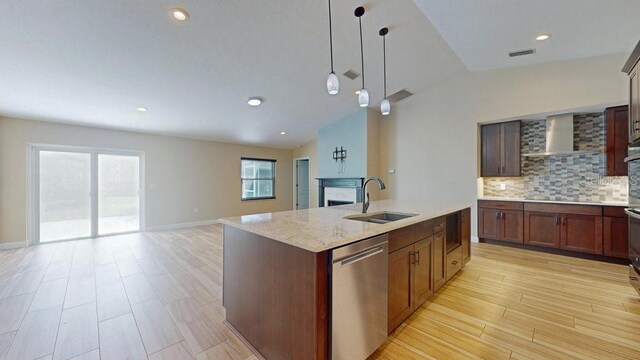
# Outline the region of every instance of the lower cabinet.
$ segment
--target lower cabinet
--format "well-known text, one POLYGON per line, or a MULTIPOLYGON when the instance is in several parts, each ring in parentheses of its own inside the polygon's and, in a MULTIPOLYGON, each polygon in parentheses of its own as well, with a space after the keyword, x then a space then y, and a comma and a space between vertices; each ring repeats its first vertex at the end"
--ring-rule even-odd
POLYGON ((438 290, 447 282, 446 275, 446 267, 445 232, 440 232, 434 235, 433 244, 433 254, 434 252, 433 261, 434 291, 438 290))
POLYGON ((432 272, 433 273, 432 261, 433 251, 433 237, 429 237, 389 254, 389 289, 388 312, 388 332, 390 333, 396 328, 429 298, 434 292, 432 272))
POLYGON ((478 208, 478 214, 479 238, 512 242, 523 244, 523 214, 521 210, 510 210, 490 208, 478 208))
POLYGON ((547 247, 559 248, 560 242, 560 232, 559 223, 560 219, 558 214, 550 213, 524 212, 524 244, 547 247))
POLYGON ((560 235, 560 249, 600 255, 603 255, 603 238, 602 234, 603 228, 603 220, 602 216, 567 214, 561 214, 560 235))
POLYGON ((603 232, 604 242, 604 247, 603 251, 605 256, 627 259, 629 258, 628 237, 628 218, 622 207, 604 207, 604 228, 603 232))

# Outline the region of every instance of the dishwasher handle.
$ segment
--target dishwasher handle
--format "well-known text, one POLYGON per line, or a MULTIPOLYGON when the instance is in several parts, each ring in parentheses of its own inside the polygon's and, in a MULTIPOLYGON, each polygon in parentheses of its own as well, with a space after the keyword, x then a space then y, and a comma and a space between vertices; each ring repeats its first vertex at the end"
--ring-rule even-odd
POLYGON ((385 247, 386 243, 385 244, 366 250, 344 259, 340 262, 342 267, 348 266, 370 257, 374 256, 381 253, 385 251, 385 247))

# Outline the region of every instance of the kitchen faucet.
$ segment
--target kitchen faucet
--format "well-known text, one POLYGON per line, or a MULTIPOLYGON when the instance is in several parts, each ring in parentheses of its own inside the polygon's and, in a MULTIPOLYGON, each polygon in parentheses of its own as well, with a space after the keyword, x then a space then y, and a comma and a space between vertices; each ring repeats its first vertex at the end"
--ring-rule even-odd
POLYGON ((369 194, 366 190, 367 184, 371 181, 376 181, 380 190, 384 190, 386 187, 384 183, 380 178, 376 177, 367 178, 363 185, 362 190, 362 197, 363 203, 362 214, 366 214, 368 209, 370 205, 369 194), (366 195, 366 199, 365 201, 365 197, 366 195))

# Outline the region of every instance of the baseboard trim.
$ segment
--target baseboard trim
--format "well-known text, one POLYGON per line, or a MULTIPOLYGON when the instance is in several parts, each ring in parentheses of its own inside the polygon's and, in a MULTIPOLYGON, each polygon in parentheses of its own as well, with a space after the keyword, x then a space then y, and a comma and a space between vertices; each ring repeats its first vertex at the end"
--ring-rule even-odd
POLYGON ((29 246, 27 245, 29 244, 25 241, 23 242, 14 242, 4 243, 0 243, 0 250, 4 250, 15 249, 25 247, 29 246))
POLYGON ((479 238, 476 236, 471 236, 471 242, 475 243, 479 243, 479 238))
POLYGON ((168 230, 187 228, 202 226, 217 224, 219 220, 206 220, 203 221, 183 223, 164 225, 150 227, 146 227, 145 232, 163 231, 168 230))

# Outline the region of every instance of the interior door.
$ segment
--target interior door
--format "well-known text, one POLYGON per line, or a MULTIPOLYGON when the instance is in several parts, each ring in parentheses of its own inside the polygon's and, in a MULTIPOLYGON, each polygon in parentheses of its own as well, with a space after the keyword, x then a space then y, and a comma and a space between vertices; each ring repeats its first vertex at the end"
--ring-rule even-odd
POLYGON ((91 187, 91 153, 86 153, 59 151, 38 151, 37 176, 38 205, 37 222, 39 237, 38 242, 46 242, 90 237, 92 233, 91 220, 92 216, 91 187))
POLYGON ((309 160, 296 160, 296 209, 308 209, 309 207, 309 160))

